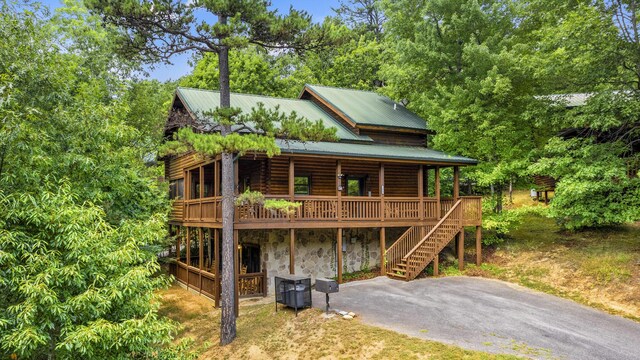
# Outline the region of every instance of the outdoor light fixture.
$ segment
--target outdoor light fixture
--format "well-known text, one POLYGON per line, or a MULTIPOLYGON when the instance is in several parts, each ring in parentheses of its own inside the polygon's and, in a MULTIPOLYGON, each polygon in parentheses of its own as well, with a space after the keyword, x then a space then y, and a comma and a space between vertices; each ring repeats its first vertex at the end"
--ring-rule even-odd
POLYGON ((343 191, 342 180, 345 176, 344 174, 338 174, 337 177, 339 180, 338 191, 343 191))

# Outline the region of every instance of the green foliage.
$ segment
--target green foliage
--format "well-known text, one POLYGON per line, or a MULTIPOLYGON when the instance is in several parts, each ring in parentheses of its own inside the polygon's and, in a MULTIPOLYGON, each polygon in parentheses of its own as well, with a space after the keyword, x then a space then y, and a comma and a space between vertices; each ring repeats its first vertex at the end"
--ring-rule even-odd
POLYGON ((293 202, 282 199, 269 199, 264 201, 264 208, 270 210, 279 212, 285 215, 290 216, 294 215, 300 206, 303 204, 299 202, 293 202))
POLYGON ((263 204, 265 200, 264 195, 258 191, 254 191, 246 190, 246 191, 238 195, 235 200, 235 204, 238 206, 248 205, 263 204))
POLYGON ((536 173, 547 174, 559 179, 549 213, 564 227, 570 229, 604 226, 632 221, 640 217, 640 179, 627 177, 626 162, 619 156, 626 148, 618 143, 607 143, 597 144, 591 139, 576 139, 564 140, 554 137, 546 147, 542 157, 530 169, 536 173))
POLYGON ((158 305, 154 291, 169 284, 167 277, 154 275, 160 270, 157 260, 149 245, 158 244, 158 234, 162 232, 166 218, 159 216, 142 221, 128 220, 115 227, 109 224, 102 209, 92 204, 77 205, 68 184, 63 183, 55 193, 44 189, 36 195, 0 193, 0 204, 4 210, 0 216, 0 307, 0 336, 1 350, 6 353, 16 353, 22 357, 37 358, 46 356, 67 357, 102 358, 149 353, 170 340, 175 328, 171 321, 160 319, 157 314, 158 305))
MULTIPOLYGON (((407 0, 382 2, 388 18, 387 35, 394 40, 390 43, 394 58, 380 70, 388 86, 382 90, 394 98, 409 100, 408 107, 425 118, 430 128, 436 132, 430 142, 431 146, 451 153, 472 157, 481 161, 479 167, 464 169, 464 175, 483 187, 493 186, 498 194, 507 182, 523 172, 530 149, 537 147, 534 133, 544 132, 525 113, 536 106, 526 67, 519 63, 513 49, 514 11, 510 2, 497 0, 480 3, 476 1, 423 1, 407 0)), ((494 204, 498 212, 502 206, 494 204)))
POLYGON ((53 17, 28 4, 0 3, 0 82, 0 206, 3 210, 0 215, 0 358, 14 353, 23 358, 124 358, 162 356, 175 334, 175 325, 158 315, 155 291, 167 284, 168 278, 156 275, 159 270, 156 254, 163 242, 168 204, 165 186, 155 181, 162 169, 146 166, 143 160, 150 153, 149 140, 158 138, 152 129, 158 113, 141 120, 140 115, 161 99, 145 99, 143 93, 127 96, 131 71, 137 68, 136 64, 113 57, 112 27, 98 26, 99 18, 90 15, 78 2, 71 2, 53 17))
MULTIPOLYGON (((232 92, 291 98, 297 97, 304 83, 313 83, 317 82, 308 69, 299 62, 291 64, 298 57, 288 54, 271 54, 259 48, 251 47, 229 53, 230 88, 232 92)), ((218 58, 217 54, 206 54, 197 62, 193 72, 180 80, 181 86, 203 89, 219 89, 219 81, 218 58)))
POLYGON ((297 202, 293 202, 282 199, 265 199, 265 196, 261 192, 246 190, 245 192, 236 196, 235 204, 239 206, 248 205, 262 205, 265 209, 281 213, 287 216, 292 216, 303 203, 297 202))
POLYGON ((482 240, 485 245, 496 245, 502 243, 512 230, 516 230, 528 216, 533 214, 542 215, 548 215, 547 209, 543 207, 537 207, 525 206, 513 209, 505 210, 498 212, 493 211, 491 202, 482 201, 483 211, 483 217, 482 221, 483 231, 483 236, 482 240))

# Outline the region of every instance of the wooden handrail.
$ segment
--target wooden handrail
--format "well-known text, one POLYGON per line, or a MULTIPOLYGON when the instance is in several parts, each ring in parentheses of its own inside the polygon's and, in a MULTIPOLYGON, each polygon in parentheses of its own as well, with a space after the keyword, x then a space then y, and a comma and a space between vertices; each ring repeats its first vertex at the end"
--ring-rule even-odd
POLYGON ((451 208, 433 228, 429 231, 427 235, 423 237, 423 239, 408 252, 402 259, 406 261, 415 251, 419 249, 422 245, 432 234, 436 232, 443 223, 448 220, 451 215, 458 207, 462 202, 462 200, 458 200, 451 208))

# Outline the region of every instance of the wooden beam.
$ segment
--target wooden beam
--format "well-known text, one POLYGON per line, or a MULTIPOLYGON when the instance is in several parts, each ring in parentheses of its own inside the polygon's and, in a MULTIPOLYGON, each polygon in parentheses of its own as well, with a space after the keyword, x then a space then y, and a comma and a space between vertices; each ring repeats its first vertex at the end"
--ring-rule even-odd
POLYGON ((458 200, 459 198, 460 178, 460 173, 459 166, 455 166, 453 167, 454 171, 454 177, 453 192, 453 196, 454 202, 458 200))
POLYGON ((480 266, 482 262, 482 252, 481 248, 482 238, 482 227, 480 226, 476 226, 476 266, 480 266))
POLYGON ((180 259, 180 253, 181 233, 181 226, 176 226, 176 260, 179 261, 180 259))
POLYGON ((385 275, 386 271, 385 259, 386 245, 386 231, 385 227, 381 227, 380 230, 380 275, 385 275))
POLYGON ((442 216, 441 212, 441 208, 440 179, 440 167, 436 166, 435 169, 435 187, 436 207, 437 219, 440 220, 442 216))
POLYGON ((337 231, 337 273, 338 283, 342 283, 342 269, 343 264, 342 243, 342 228, 338 228, 337 231))
POLYGON ((234 246, 233 252, 234 254, 234 291, 235 295, 234 298, 235 314, 237 318, 239 315, 239 268, 238 249, 239 241, 238 243, 239 234, 239 230, 234 230, 233 234, 234 246))
POLYGON ((464 253, 464 226, 460 231, 458 235, 458 261, 459 269, 460 271, 464 270, 464 257, 463 259, 464 253))
POLYGON ((199 169, 199 198, 201 199, 205 197, 204 194, 204 170, 203 166, 200 166, 199 169))
POLYGON ((187 275, 187 279, 186 284, 187 282, 187 286, 188 290, 190 286, 189 283, 189 275, 190 259, 191 261, 190 254, 190 242, 191 238, 190 233, 190 227, 186 227, 186 255, 187 275))
POLYGON ((341 191, 342 185, 342 178, 340 177, 342 174, 342 167, 341 160, 336 161, 336 181, 337 187, 336 185, 337 203, 337 214, 336 214, 338 222, 342 221, 342 189, 341 191))
POLYGON ((295 192, 294 186, 295 180, 295 166, 294 159, 290 157, 289 160, 289 179, 288 177, 289 185, 289 191, 288 189, 290 200, 292 201, 294 200, 295 192))
POLYGON ((385 206, 384 202, 385 182, 385 170, 384 163, 380 163, 379 174, 379 195, 381 199, 380 204, 381 209, 380 210, 381 221, 384 221, 385 217, 385 206))
POLYGON ((439 253, 435 255, 433 262, 433 274, 434 276, 438 276, 439 274, 439 253))
POLYGON ((219 229, 214 229, 214 254, 215 272, 214 270, 215 278, 215 287, 214 291, 215 291, 214 297, 215 301, 215 307, 219 309, 220 303, 220 298, 221 286, 220 282, 221 278, 220 273, 220 252, 219 233, 219 229))
POLYGON ((237 160, 233 162, 234 180, 234 193, 237 194, 239 193, 239 159, 235 159, 237 160))
MULTIPOLYGON (((199 227, 198 230, 199 253, 199 255, 198 267, 201 271, 199 273, 199 292, 201 295, 202 291, 202 278, 203 260, 204 256, 203 245, 203 232, 201 227, 199 227)), ((200 186, 200 187, 202 191, 202 182, 200 186)))
POLYGON ((220 176, 220 166, 219 161, 215 161, 214 164, 214 196, 219 196, 220 176))
POLYGON ((421 220, 424 219, 424 200, 423 202, 424 194, 424 172, 423 165, 419 165, 418 174, 418 188, 419 208, 419 217, 421 220))
POLYGON ((294 260, 295 254, 295 229, 291 228, 292 229, 289 229, 290 240, 289 247, 289 258, 290 262, 289 266, 290 274, 295 274, 295 258, 294 260))

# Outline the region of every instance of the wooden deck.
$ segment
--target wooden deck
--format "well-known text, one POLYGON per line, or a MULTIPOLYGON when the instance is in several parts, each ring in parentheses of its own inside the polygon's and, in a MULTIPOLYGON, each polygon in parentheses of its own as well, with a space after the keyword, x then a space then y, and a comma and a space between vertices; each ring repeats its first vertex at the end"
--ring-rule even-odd
MULTIPOLYGON (((235 214, 236 229, 254 229, 348 227, 393 226, 403 226, 436 224, 449 210, 454 204, 454 199, 442 199, 439 205, 436 198, 395 197, 295 196, 292 200, 302 204, 293 215, 289 216, 280 212, 266 209, 260 205, 249 205, 237 206, 235 214)), ((188 226, 202 226, 216 228, 221 227, 221 197, 213 197, 201 199, 174 201, 170 220, 188 226)), ((466 196, 461 198, 463 226, 480 226, 482 217, 481 196, 466 196)), ((271 199, 284 199, 291 200, 291 197, 281 196, 265 196, 271 199)))

